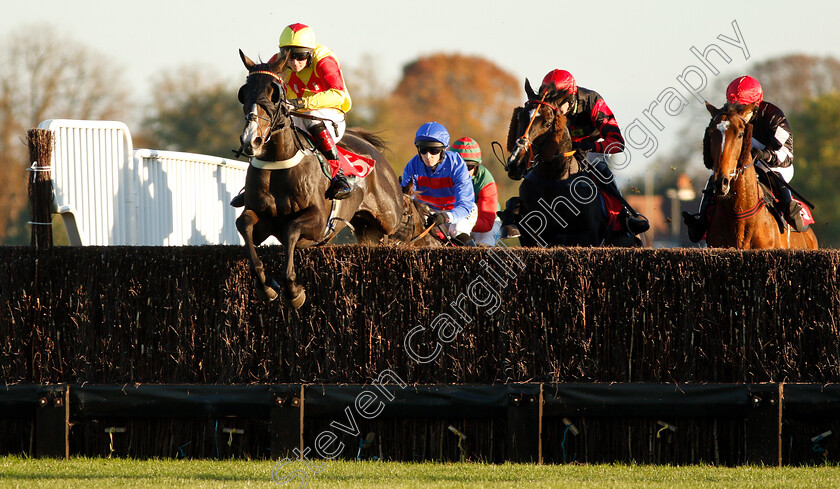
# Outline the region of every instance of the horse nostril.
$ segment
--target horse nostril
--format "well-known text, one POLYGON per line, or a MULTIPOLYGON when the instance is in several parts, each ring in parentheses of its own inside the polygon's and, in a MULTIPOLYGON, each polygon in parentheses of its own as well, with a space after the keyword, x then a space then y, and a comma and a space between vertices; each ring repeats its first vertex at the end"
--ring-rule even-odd
POLYGON ((252 143, 252 146, 255 147, 259 147, 261 146, 263 142, 261 137, 255 137, 252 143))

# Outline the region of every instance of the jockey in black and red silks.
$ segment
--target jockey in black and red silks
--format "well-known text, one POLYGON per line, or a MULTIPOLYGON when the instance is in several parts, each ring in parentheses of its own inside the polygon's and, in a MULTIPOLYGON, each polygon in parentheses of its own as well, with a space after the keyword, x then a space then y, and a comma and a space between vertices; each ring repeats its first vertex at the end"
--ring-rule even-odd
POLYGON ((624 140, 614 115, 602 97, 597 92, 582 87, 578 87, 574 78, 568 71, 556 69, 550 72, 543 79, 540 90, 541 95, 548 90, 555 90, 567 96, 561 99, 557 108, 567 116, 567 126, 575 149, 579 151, 579 157, 585 159, 593 169, 593 179, 602 191, 606 192, 608 199, 613 196, 613 202, 609 203, 620 210, 624 207, 619 220, 623 227, 633 235, 637 235, 648 230, 650 226, 647 219, 633 211, 624 200, 607 163, 608 155, 624 152, 624 140))
MULTIPOLYGON (((751 153, 756 162, 755 167, 760 177, 770 185, 777 200, 777 207, 788 222, 796 231, 803 232, 809 228, 802 216, 802 205, 792 198, 790 188, 785 184, 793 178, 793 138, 790 126, 783 111, 776 106, 763 100, 763 89, 757 80, 749 76, 742 76, 733 80, 727 88, 726 97, 728 104, 746 105, 755 104, 753 111, 747 118, 748 122, 753 124, 751 153)), ((698 214, 683 213, 684 221, 688 227, 689 237, 692 242, 699 242, 704 236, 709 225, 710 217, 708 210, 714 198, 714 175, 712 175, 703 191, 698 214)))

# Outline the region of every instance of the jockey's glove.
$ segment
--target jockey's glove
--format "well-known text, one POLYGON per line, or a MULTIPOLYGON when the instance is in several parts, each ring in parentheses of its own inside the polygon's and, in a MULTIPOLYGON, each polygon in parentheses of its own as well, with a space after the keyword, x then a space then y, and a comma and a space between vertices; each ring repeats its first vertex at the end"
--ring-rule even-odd
POLYGON ((429 227, 433 225, 442 225, 448 222, 448 216, 444 213, 433 214, 429 215, 427 219, 426 226, 429 227))
POLYGON ((770 161, 772 158, 772 152, 766 149, 761 149, 754 147, 751 150, 751 155, 753 159, 757 159, 761 161, 770 161))
POLYGON ((295 110, 305 109, 306 107, 306 103, 304 99, 302 98, 298 98, 294 99, 288 99, 287 102, 292 109, 295 110))

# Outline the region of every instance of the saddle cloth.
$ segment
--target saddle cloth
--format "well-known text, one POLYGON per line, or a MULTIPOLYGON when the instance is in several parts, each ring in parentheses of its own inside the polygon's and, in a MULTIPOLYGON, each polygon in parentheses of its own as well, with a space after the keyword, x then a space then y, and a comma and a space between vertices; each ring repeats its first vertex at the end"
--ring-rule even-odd
POLYGON ((331 171, 332 177, 335 177, 340 167, 346 176, 356 176, 360 178, 364 178, 371 173, 374 167, 375 161, 371 158, 354 153, 342 147, 337 146, 339 156, 339 160, 328 160, 331 171))

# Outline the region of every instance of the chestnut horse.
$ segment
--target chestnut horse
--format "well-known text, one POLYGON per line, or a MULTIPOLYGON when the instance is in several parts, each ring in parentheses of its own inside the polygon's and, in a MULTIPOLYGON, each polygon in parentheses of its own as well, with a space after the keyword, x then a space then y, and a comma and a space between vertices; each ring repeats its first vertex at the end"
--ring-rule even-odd
MULTIPOLYGON (((520 243, 524 246, 633 246, 638 245, 631 236, 610 230, 600 193, 592 178, 585 172, 576 158, 565 115, 557 108, 562 102, 563 94, 551 91, 539 98, 526 78, 525 89, 529 99, 525 106, 514 109, 507 140, 507 149, 511 154, 505 167, 509 177, 514 180, 524 179, 519 188, 519 194, 518 225, 521 230, 520 243)), ((510 207, 503 214, 511 212, 510 207)))
POLYGON ((816 238, 812 230, 799 233, 786 224, 781 232, 776 219, 767 208, 750 151, 752 146, 752 126, 747 119, 755 106, 747 105, 726 104, 719 110, 707 102, 706 107, 712 117, 704 139, 704 163, 714 171, 715 199, 714 209, 706 236, 707 244, 711 247, 725 247, 741 249, 797 248, 814 249, 818 247, 816 238))
POLYGON ((295 281, 294 250, 324 243, 342 227, 350 223, 358 242, 368 244, 386 242, 389 234, 405 235, 404 241, 410 241, 419 218, 414 206, 406 207, 407 200, 391 167, 383 155, 384 145, 376 135, 360 130, 347 130, 339 144, 350 151, 373 158, 376 162, 373 170, 345 200, 335 201, 325 199, 325 192, 330 182, 324 173, 318 159, 311 151, 305 150, 302 136, 296 132, 286 98, 286 88, 281 74, 286 65, 285 58, 272 63, 256 64, 240 51, 240 56, 249 73, 239 95, 247 121, 240 139, 242 152, 251 158, 244 190, 245 208, 236 221, 237 228, 245 242, 258 297, 263 300, 275 300, 281 288, 266 272, 257 254, 256 246, 273 234, 284 247, 286 252, 284 273, 281 280, 285 299, 295 308, 301 307, 306 300, 305 289, 295 281))

